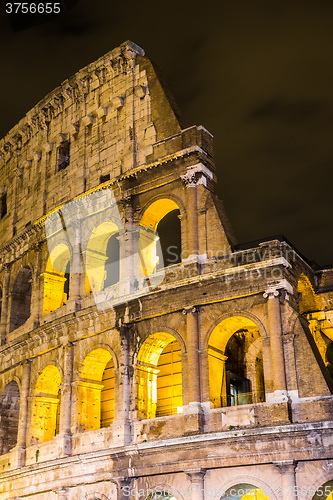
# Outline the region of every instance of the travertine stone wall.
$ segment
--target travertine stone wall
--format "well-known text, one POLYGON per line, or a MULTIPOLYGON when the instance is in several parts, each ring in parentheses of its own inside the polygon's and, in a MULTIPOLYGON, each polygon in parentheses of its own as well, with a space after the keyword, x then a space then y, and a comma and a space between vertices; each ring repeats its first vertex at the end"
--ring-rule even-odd
POLYGON ((195 500, 233 498, 232 488, 248 484, 257 491, 250 498, 319 500, 317 488, 333 486, 331 455, 333 439, 333 285, 331 269, 316 271, 285 241, 265 241, 252 248, 239 250, 221 200, 214 193, 216 178, 211 134, 201 126, 183 127, 177 108, 159 72, 137 45, 128 41, 68 79, 36 105, 0 142, 1 181, 0 258, 1 314, 0 385, 0 500, 28 499, 41 500, 104 500, 148 497, 157 488, 165 490, 164 499, 195 500), (156 247, 152 251, 148 277, 134 274, 141 258, 138 249, 142 227, 150 229, 144 237, 153 247, 159 222, 176 208, 180 225, 181 254, 178 263, 156 270, 156 247), (119 281, 104 289, 106 246, 111 236, 119 240, 119 281), (104 371, 107 364, 112 375, 113 423, 102 428, 100 420, 104 371), (170 414, 156 417, 159 393, 167 402, 170 414), (231 391, 238 378, 248 388, 235 396, 231 391), (64 292, 66 263, 70 263, 69 296, 64 292), (110 291, 113 297, 100 308, 100 298, 110 291), (141 278, 158 280, 158 285, 145 287, 141 278), (171 359, 171 342, 175 342, 175 365, 171 359), (50 255, 58 255, 61 266, 57 268, 50 255), (159 385, 161 373, 167 382, 159 385))

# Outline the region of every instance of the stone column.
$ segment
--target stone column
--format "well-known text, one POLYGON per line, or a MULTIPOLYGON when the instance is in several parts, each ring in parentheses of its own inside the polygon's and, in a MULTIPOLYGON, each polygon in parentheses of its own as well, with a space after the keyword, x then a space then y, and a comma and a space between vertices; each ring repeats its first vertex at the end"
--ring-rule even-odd
POLYGON ((191 500, 205 500, 204 487, 204 479, 206 470, 202 468, 191 468, 183 470, 190 478, 191 485, 190 488, 190 496, 191 500))
POLYGON ((70 270, 70 280, 69 297, 70 301, 75 303, 77 309, 79 309, 81 305, 81 275, 82 271, 81 258, 81 243, 82 239, 81 234, 81 224, 80 220, 76 220, 73 225, 74 233, 74 240, 72 250, 72 260, 70 270))
POLYGON ((2 297, 1 312, 1 322, 0 326, 1 332, 1 345, 4 345, 6 343, 7 323, 8 314, 11 314, 8 310, 9 304, 9 293, 10 271, 10 267, 7 263, 4 266, 4 277, 2 293, 3 293, 2 297))
POLYGON ((187 372, 188 382, 188 402, 196 405, 193 406, 200 406, 201 399, 200 386, 200 374, 199 351, 199 339, 198 316, 198 309, 195 307, 190 307, 183 310, 187 313, 186 324, 187 340, 188 362, 187 364, 188 368, 187 372))
POLYGON ((133 292, 134 290, 135 273, 139 271, 134 264, 135 251, 134 246, 134 240, 137 233, 134 229, 133 224, 133 210, 131 198, 122 199, 123 213, 123 231, 121 227, 119 230, 120 238, 119 236, 120 248, 119 277, 120 295, 126 295, 133 292))
POLYGON ((69 343, 64 346, 64 376, 61 388, 60 415, 60 420, 59 433, 64 439, 64 455, 71 455, 71 419, 72 397, 72 391, 73 369, 74 349, 72 344, 69 343))
POLYGON ((208 359, 209 379, 209 400, 213 408, 216 408, 228 406, 226 375, 225 364, 228 358, 228 357, 219 352, 213 348, 209 347, 207 350, 208 359), (214 374, 218 374, 218 380, 214 379, 214 374))
POLYGON ((273 384, 274 384, 273 376, 272 371, 271 350, 270 343, 270 339, 266 337, 267 338, 262 338, 262 346, 263 362, 264 378, 265 390, 265 394, 271 394, 274 390, 273 384))
POLYGON ((279 469, 281 474, 282 488, 282 500, 297 500, 298 497, 297 492, 295 473, 296 463, 294 460, 287 460, 283 461, 277 461, 273 462, 279 469))
POLYGON ((20 401, 20 409, 18 431, 17 439, 18 457, 18 466, 25 466, 25 455, 27 436, 28 406, 29 408, 28 400, 30 385, 31 363, 29 359, 24 362, 23 367, 22 384, 21 388, 20 401))
POLYGON ((197 256, 199 251, 198 224, 197 201, 197 178, 195 172, 189 172, 185 175, 181 176, 186 187, 186 201, 187 223, 187 241, 188 245, 186 258, 197 256))
POLYGON ((274 398, 280 399, 287 395, 286 386, 286 381, 285 366, 283 346, 282 333, 281 316, 279 295, 280 295, 278 290, 269 290, 264 293, 264 297, 267 298, 267 308, 268 326, 270 341, 271 352, 272 372, 274 383, 274 398))
POLYGON ((41 284, 40 271, 41 253, 41 249, 39 245, 35 245, 34 249, 36 257, 35 258, 35 263, 32 283, 31 304, 31 312, 30 316, 33 321, 34 327, 38 327, 40 319, 40 304, 41 284))
POLYGON ((114 436, 115 439, 125 445, 129 444, 131 441, 131 430, 130 409, 130 327, 122 326, 120 330, 120 342, 121 346, 119 358, 119 364, 117 376, 118 384, 116 384, 116 388, 117 394, 115 400, 115 420, 113 424, 114 436))

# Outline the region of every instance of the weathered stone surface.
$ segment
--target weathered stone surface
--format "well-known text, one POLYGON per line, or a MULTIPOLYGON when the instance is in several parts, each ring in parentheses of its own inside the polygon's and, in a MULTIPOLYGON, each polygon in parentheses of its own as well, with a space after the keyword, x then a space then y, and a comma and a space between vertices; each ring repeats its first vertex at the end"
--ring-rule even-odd
POLYGON ((216 178, 211 134, 200 125, 184 129, 177 108, 158 71, 138 46, 128 41, 71 77, 37 104, 1 142, 0 223, 1 344, 0 351, 0 500, 28 499, 35 500, 103 500, 146 497, 162 489, 179 500, 229 497, 242 498, 229 490, 246 484, 257 490, 249 499, 262 498, 262 491, 270 498, 318 500, 318 487, 332 487, 333 333, 333 270, 314 271, 285 241, 266 241, 253 248, 239 250, 222 203, 214 193, 216 178))

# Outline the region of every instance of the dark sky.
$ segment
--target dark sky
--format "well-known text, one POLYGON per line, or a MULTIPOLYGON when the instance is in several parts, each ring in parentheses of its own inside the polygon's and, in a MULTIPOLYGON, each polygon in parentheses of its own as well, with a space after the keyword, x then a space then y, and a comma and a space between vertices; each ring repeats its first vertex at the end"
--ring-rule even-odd
POLYGON ((224 202, 239 242, 246 242, 282 233, 309 259, 324 265, 333 262, 333 0, 235 0, 146 2, 103 0, 79 0, 76 6, 57 19, 35 27, 14 32, 1 4, 0 39, 1 62, 0 133, 1 138, 44 96, 81 68, 129 39, 141 46, 149 57, 160 66, 182 112, 186 125, 203 125, 214 135, 219 194, 224 202))

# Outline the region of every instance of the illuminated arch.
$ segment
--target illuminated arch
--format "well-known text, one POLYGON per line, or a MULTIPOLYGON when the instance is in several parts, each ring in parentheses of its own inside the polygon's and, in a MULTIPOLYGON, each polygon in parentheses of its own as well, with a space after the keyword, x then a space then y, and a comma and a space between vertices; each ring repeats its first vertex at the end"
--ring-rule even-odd
POLYGON ((64 243, 60 243, 52 250, 46 264, 46 270, 42 275, 44 279, 43 311, 43 315, 47 314, 57 309, 66 303, 69 297, 70 264, 71 258, 71 253, 69 247, 64 243))
POLYGON ((144 341, 139 351, 137 358, 136 373, 137 395, 137 406, 139 414, 144 418, 153 418, 161 416, 176 414, 182 412, 182 374, 181 351, 180 345, 172 334, 164 332, 160 332, 151 335, 144 341))
POLYGON ((30 267, 23 267, 18 273, 14 282, 11 293, 11 303, 10 324, 9 331, 11 332, 25 323, 30 316, 32 281, 32 273, 30 267))
POLYGON ((17 439, 19 419, 19 405, 20 391, 17 383, 13 380, 7 384, 2 393, 0 400, 0 455, 5 454, 17 445, 17 439))
POLYGON ((252 484, 248 483, 240 483, 230 487, 226 490, 224 495, 219 500, 271 500, 271 497, 266 494, 262 489, 252 484))
POLYGON ((313 500, 333 500, 333 479, 330 479, 324 483, 320 482, 323 480, 316 481, 318 482, 312 486, 308 488, 308 492, 314 492, 313 496, 311 494, 306 497, 306 500, 310 499, 313 500))
POLYGON ((321 310, 321 302, 320 298, 316 295, 309 279, 302 273, 300 277, 298 282, 297 291, 302 294, 301 299, 299 302, 299 308, 300 314, 308 313, 311 312, 321 310))
POLYGON ((159 485, 157 488, 156 492, 153 492, 149 494, 146 498, 146 500, 177 500, 177 497, 174 496, 172 491, 174 489, 171 487, 167 488, 171 490, 171 492, 168 492, 168 489, 162 489, 167 487, 163 486, 165 487, 159 485))
POLYGON ((93 229, 85 250, 86 282, 86 294, 93 292, 99 292, 108 286, 116 284, 119 280, 119 226, 113 221, 109 220, 103 222, 93 229), (114 257, 113 253, 118 253, 118 258, 114 257))
POLYGON ((330 321, 317 316, 316 313, 324 310, 320 296, 315 293, 311 283, 307 276, 302 273, 299 278, 297 290, 301 295, 301 299, 299 302, 299 311, 308 321, 308 326, 323 360, 333 381, 333 326, 330 321))
POLYGON ((253 314, 247 311, 241 310, 234 310, 229 312, 228 312, 221 315, 214 321, 210 325, 206 331, 203 336, 203 347, 207 348, 211 335, 215 328, 225 320, 235 317, 245 318, 255 324, 262 338, 268 338, 268 334, 263 324, 259 318, 253 314))
POLYGON ((230 316, 218 323, 211 332, 208 343, 208 357, 210 400, 213 407, 230 406, 264 401, 264 377, 262 355, 262 345, 260 333, 257 325, 251 320, 244 316, 230 316))
POLYGON ((78 424, 81 431, 95 430, 100 428, 109 426, 114 421, 115 401, 115 384, 114 361, 112 355, 108 350, 101 348, 97 348, 90 352, 84 359, 80 372, 80 379, 78 383, 78 424))
MULTIPOLYGON (((148 275, 162 268, 181 262, 181 226, 180 222, 181 206, 179 200, 175 201, 174 199, 163 197, 153 201, 145 208, 140 221, 140 226, 153 230, 151 234, 156 235, 155 240, 155 244, 149 245, 144 241, 140 241, 141 245, 141 250, 148 275), (149 255, 142 249, 144 247, 149 249, 149 255), (159 243, 157 246, 156 242, 159 238, 159 243)), ((149 237, 148 233, 144 235, 145 240, 149 237)))
POLYGON ((164 217, 170 212, 174 210, 180 210, 181 204, 180 206, 179 200, 175 201, 174 199, 166 197, 161 197, 149 203, 144 209, 144 211, 140 221, 140 225, 156 230, 158 224, 161 220, 164 217))
POLYGON ((36 443, 40 443, 52 440, 59 431, 60 405, 60 401, 61 397, 60 392, 61 376, 57 367, 53 365, 49 365, 43 369, 43 370, 39 376, 35 385, 32 421, 31 438, 32 444, 36 443))

